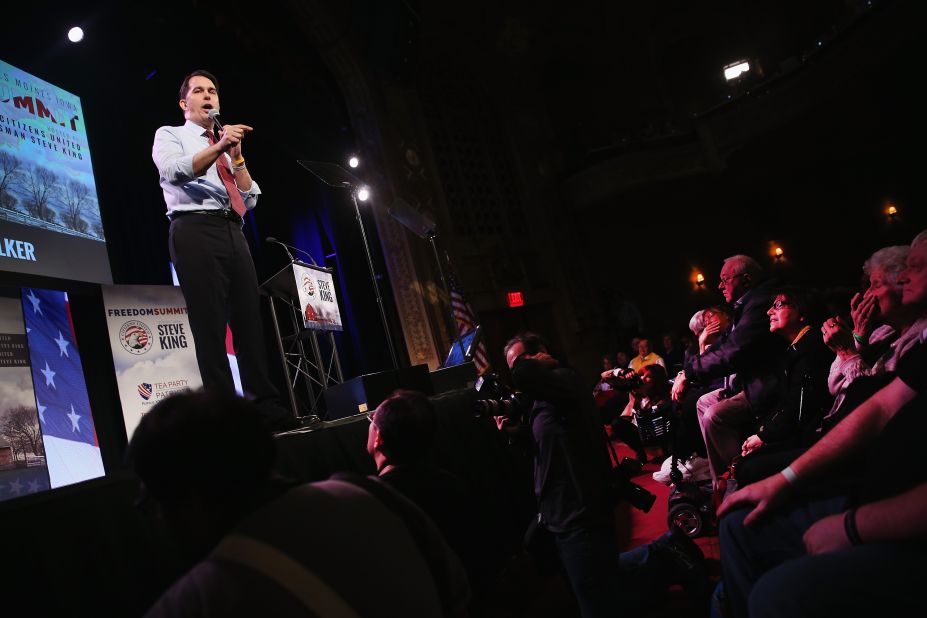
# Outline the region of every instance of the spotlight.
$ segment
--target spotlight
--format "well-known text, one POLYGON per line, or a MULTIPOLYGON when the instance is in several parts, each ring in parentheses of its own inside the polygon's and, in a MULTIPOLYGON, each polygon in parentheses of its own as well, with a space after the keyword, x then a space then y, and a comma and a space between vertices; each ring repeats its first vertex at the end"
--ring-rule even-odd
POLYGON ((724 76, 727 81, 735 80, 740 78, 751 70, 751 67, 749 62, 745 60, 742 60, 726 65, 723 69, 724 76))
POLYGON ((886 209, 886 213, 889 219, 893 219, 897 216, 898 212, 897 207, 893 204, 889 203, 886 209))
POLYGON ((76 43, 80 42, 84 37, 84 33, 82 28, 75 26, 70 29, 67 34, 68 38, 71 42, 76 43))
POLYGON ((697 273, 696 278, 696 284, 699 288, 700 287, 704 286, 705 282, 705 278, 703 274, 701 273, 697 273))
POLYGON ((357 193, 357 199, 362 202, 366 202, 370 195, 369 189, 366 187, 361 187, 357 193))
POLYGON ((784 255, 784 251, 781 247, 777 246, 774 249, 774 256, 776 260, 780 260, 782 259, 784 255))
POLYGON ((359 165, 359 160, 357 156, 351 156, 348 161, 348 163, 349 167, 353 168, 357 168, 359 165))

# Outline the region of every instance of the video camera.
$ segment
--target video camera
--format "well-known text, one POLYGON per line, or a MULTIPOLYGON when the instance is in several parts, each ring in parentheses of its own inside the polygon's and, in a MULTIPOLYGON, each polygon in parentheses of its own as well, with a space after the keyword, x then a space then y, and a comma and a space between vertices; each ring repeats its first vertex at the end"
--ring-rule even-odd
POLYGON ((624 392, 628 392, 638 387, 644 383, 641 376, 631 369, 618 369, 616 375, 612 378, 607 380, 609 384, 618 390, 624 392))
POLYGON ((502 381, 498 375, 494 372, 477 378, 475 386, 480 398, 475 401, 475 413, 476 417, 491 416, 502 416, 508 418, 516 418, 522 416, 531 407, 531 401, 525 394, 514 390, 502 381))

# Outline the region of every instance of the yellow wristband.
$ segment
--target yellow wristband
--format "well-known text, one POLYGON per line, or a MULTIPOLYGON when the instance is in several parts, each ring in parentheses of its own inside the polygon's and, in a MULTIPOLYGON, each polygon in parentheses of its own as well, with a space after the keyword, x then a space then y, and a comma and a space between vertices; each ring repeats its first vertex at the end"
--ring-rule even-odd
POLYGON ((244 157, 240 157, 240 158, 232 162, 233 166, 238 167, 243 167, 245 163, 245 161, 244 157))

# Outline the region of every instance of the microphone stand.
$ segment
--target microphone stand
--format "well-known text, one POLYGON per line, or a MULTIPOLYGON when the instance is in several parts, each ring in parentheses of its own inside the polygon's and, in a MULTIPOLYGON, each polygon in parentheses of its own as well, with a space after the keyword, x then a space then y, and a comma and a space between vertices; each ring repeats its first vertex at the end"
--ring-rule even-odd
POLYGON ((299 252, 307 257, 312 265, 318 267, 318 264, 310 253, 297 247, 286 244, 273 237, 267 237, 264 242, 280 245, 286 252, 292 263, 298 262, 289 249, 292 249, 299 252))

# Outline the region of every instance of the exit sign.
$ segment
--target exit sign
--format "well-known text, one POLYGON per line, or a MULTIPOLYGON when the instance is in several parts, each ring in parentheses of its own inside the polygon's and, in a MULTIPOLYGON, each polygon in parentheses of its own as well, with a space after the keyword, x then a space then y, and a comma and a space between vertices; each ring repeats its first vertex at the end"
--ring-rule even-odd
POLYGON ((519 291, 509 292, 508 291, 507 296, 508 307, 511 308, 523 307, 525 303, 523 293, 519 291))

